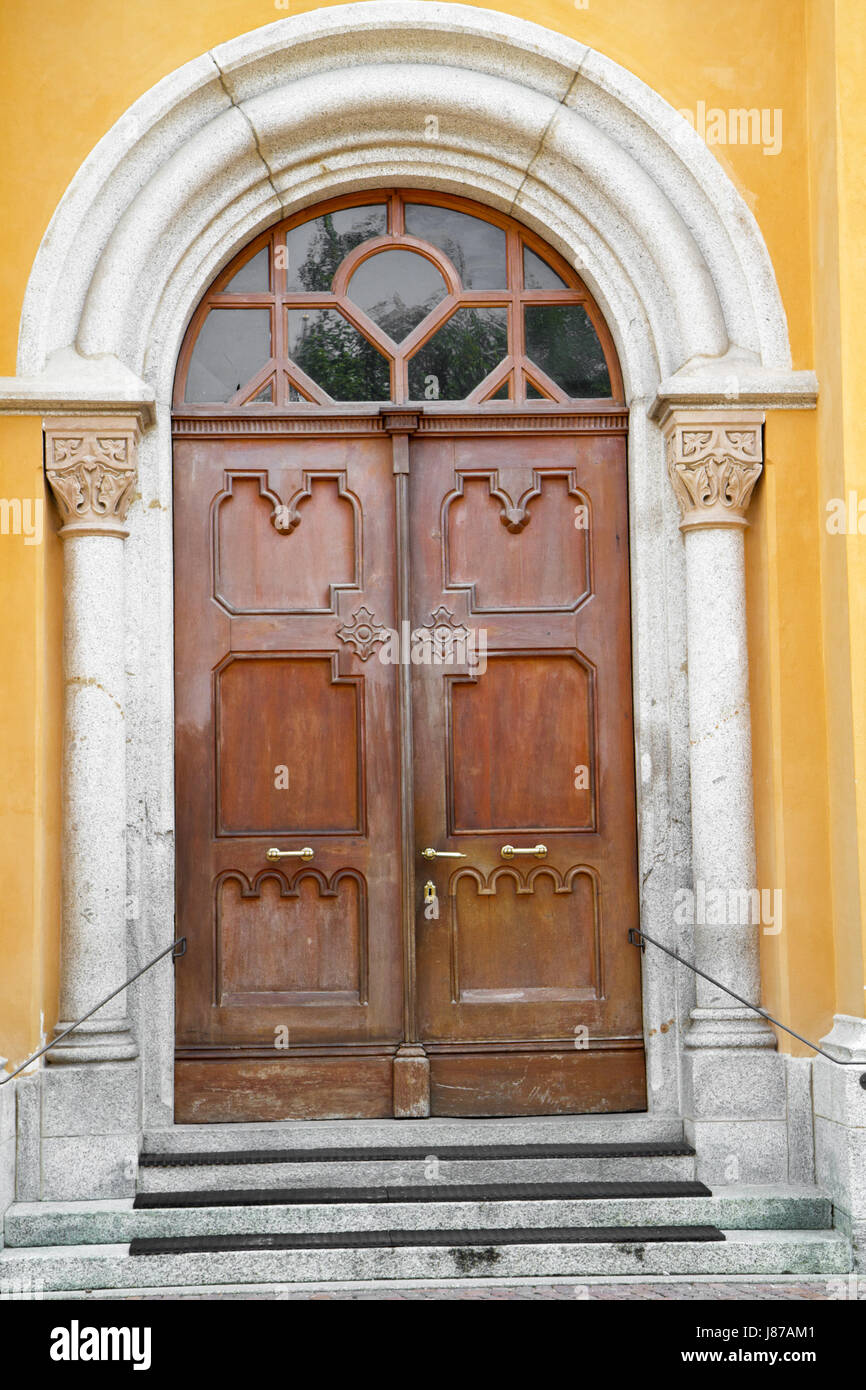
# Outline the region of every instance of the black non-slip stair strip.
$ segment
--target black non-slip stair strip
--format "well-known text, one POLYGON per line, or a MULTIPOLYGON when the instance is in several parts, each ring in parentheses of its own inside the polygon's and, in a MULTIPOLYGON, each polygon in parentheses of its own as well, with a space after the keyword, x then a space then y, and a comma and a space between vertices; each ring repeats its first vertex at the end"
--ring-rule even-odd
POLYGON ((433 1156, 442 1161, 481 1161, 519 1159, 569 1159, 694 1156, 696 1150, 682 1141, 610 1143, 458 1145, 438 1144, 432 1138, 426 1145, 411 1147, 354 1147, 285 1149, 271 1150, 260 1149, 201 1153, 142 1152, 139 1159, 140 1167, 232 1166, 256 1164, 423 1161, 433 1156))
POLYGON ((346 1232, 219 1235, 194 1237, 136 1238, 130 1243, 129 1254, 135 1256, 282 1250, 313 1250, 417 1248, 485 1248, 501 1246, 531 1246, 540 1245, 685 1243, 725 1241, 724 1233, 714 1226, 548 1228, 515 1230, 489 1229, 424 1231, 402 1230, 346 1232))
POLYGON ((632 1199, 711 1197, 711 1190, 700 1182, 661 1182, 536 1183, 428 1184, 399 1186, 244 1189, 215 1191, 139 1193, 134 1199, 133 1208, 143 1210, 174 1208, 299 1205, 370 1204, 514 1201, 632 1199))

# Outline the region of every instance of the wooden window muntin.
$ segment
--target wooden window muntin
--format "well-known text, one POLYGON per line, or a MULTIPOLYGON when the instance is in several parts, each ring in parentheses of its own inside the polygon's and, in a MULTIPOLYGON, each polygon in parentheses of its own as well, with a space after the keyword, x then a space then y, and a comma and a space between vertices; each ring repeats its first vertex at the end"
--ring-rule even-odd
POLYGON ((286 355, 286 309, 303 307, 335 309, 390 362, 391 396, 391 404, 408 404, 408 361, 459 308, 505 306, 508 310, 508 351, 501 361, 466 398, 449 404, 478 406, 487 403, 508 382, 509 403, 518 405, 596 403, 602 400, 624 401, 622 378, 611 334, 594 300, 573 267, 530 229, 489 207, 455 196, 414 189, 363 191, 330 199, 300 211, 257 236, 221 271, 191 317, 179 358, 175 383, 174 409, 193 414, 282 413, 353 404, 333 400, 286 355), (211 308, 271 308, 272 317, 272 358, 226 403, 191 403, 184 400, 189 365, 200 330, 211 308), (353 271, 369 257, 391 247, 417 251, 441 271, 450 291, 398 346, 346 294, 353 271), (523 313, 524 304, 582 304, 599 340, 611 384, 611 397, 571 398, 525 354, 523 313), (505 231, 508 286, 505 290, 462 290, 454 263, 436 247, 404 232, 404 206, 409 202, 456 209, 505 231), (286 291, 286 233, 294 227, 348 207, 387 204, 387 232, 353 248, 338 266, 330 291, 286 291), (229 293, 223 288, 266 245, 270 253, 270 292, 229 293), (526 290, 523 283, 523 246, 542 258, 566 283, 565 289, 526 290), (249 404, 272 378, 274 402, 249 404), (289 401, 288 382, 307 400, 289 401), (528 384, 541 393, 542 399, 527 395, 528 384))

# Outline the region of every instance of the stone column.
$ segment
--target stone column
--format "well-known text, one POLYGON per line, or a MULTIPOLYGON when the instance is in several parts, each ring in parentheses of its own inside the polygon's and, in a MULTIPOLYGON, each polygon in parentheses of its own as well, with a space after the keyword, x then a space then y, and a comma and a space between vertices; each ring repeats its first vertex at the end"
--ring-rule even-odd
MULTIPOLYGON (((760 1006, 759 915, 756 875, 744 557, 745 512, 762 469, 762 412, 717 407, 711 410, 671 410, 663 423, 669 474, 680 506, 685 540, 695 964, 743 997, 760 1006)), ((784 1075, 773 1032, 764 1020, 698 976, 697 999, 685 1037, 686 1111, 689 1129, 698 1150, 700 1175, 707 1181, 775 1181, 787 1177, 784 1075)))
MULTIPOLYGON (((61 515, 64 562, 63 663, 64 695, 61 983, 59 1032, 89 1010, 127 978, 125 914, 126 882, 125 826, 126 820, 124 677, 124 521, 135 484, 138 423, 134 416, 45 420, 45 470, 61 515)), ((126 1013, 126 993, 121 994, 47 1055, 50 1064, 124 1060, 137 1056, 126 1013)))

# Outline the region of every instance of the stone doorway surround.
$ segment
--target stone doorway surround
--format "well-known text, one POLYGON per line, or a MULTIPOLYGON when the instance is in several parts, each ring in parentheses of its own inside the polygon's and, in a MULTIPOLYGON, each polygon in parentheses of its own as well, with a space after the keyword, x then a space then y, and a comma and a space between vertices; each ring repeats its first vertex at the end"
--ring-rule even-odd
MULTIPOLYGON (((747 505, 761 470, 764 411, 815 406, 815 375, 792 370, 785 317, 766 247, 751 212, 694 130, 658 95, 611 59, 537 25, 469 6, 373 1, 288 18, 226 43, 172 73, 134 104, 91 153, 62 199, 34 262, 22 315, 18 377, 0 382, 0 409, 44 415, 47 475, 61 512, 64 547, 66 704, 61 1018, 69 1020, 171 943, 174 933, 171 394, 177 352, 191 312, 220 267, 268 224, 324 197, 365 188, 408 185, 461 193, 519 218, 575 264, 605 315, 619 352, 630 411, 630 510, 641 924, 647 932, 756 1002, 760 993, 757 927, 695 930, 674 924, 675 891, 694 883, 739 893, 755 886, 755 860, 743 553, 747 505)), ((650 1112, 684 1117, 705 1181, 727 1181, 732 1156, 740 1183, 808 1179, 810 1158, 788 1144, 792 1126, 811 1132, 807 1062, 785 1066, 768 1025, 674 964, 650 947, 642 962, 650 1112)), ((132 1191, 140 1132, 172 1125, 173 981, 165 961, 19 1088, 19 1199, 126 1196, 132 1191)))

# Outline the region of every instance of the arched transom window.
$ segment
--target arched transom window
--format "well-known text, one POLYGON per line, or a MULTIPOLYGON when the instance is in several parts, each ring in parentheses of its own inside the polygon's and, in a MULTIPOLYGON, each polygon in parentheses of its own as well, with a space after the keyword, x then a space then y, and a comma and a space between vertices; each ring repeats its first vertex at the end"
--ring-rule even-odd
POLYGON ((263 411, 366 402, 563 402, 622 398, 621 379, 608 329, 587 290, 569 265, 526 227, 485 207, 446 195, 379 190, 333 200, 295 215, 258 237, 221 272, 197 309, 187 333, 178 367, 175 406, 183 410, 199 407, 263 411))

